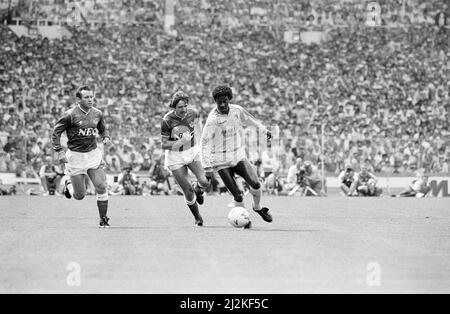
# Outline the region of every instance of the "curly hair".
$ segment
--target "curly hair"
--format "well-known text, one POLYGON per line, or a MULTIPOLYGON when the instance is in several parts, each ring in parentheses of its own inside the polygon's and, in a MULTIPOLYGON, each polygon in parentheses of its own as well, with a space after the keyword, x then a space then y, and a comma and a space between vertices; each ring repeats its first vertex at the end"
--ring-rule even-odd
POLYGON ((187 103, 189 103, 189 96, 185 93, 182 91, 177 91, 173 96, 170 105, 171 108, 175 108, 177 106, 178 102, 182 100, 187 103))
POLYGON ((215 87, 212 93, 213 99, 216 100, 220 97, 223 96, 229 97, 227 98, 230 100, 232 100, 233 96, 231 88, 230 88, 227 86, 218 86, 216 87, 215 87))

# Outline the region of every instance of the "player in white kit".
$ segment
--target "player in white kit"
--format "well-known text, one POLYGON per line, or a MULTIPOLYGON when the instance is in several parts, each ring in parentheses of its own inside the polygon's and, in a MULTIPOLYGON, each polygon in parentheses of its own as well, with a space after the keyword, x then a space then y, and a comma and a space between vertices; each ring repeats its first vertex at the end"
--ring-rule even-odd
POLYGON ((268 139, 271 139, 271 134, 266 128, 241 106, 235 105, 228 103, 233 99, 232 90, 226 86, 217 86, 213 92, 213 97, 216 104, 216 108, 212 110, 207 119, 202 136, 202 162, 206 172, 217 171, 225 185, 233 196, 236 206, 240 206, 244 207, 243 193, 239 187, 235 179, 235 175, 241 176, 247 183, 250 187, 250 191, 253 197, 253 210, 259 214, 265 221, 270 223, 273 219, 267 207, 261 207, 260 203, 262 195, 262 187, 255 169, 248 160, 246 156, 244 138, 244 127, 253 127, 265 133, 268 139))

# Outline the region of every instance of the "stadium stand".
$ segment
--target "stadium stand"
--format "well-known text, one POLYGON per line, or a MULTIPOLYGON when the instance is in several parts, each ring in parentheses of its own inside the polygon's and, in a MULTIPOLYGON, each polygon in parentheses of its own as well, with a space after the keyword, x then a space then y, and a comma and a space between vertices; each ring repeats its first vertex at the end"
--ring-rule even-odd
MULTIPOLYGON (((324 160, 327 173, 336 174, 347 164, 369 163, 376 173, 395 174, 409 174, 422 167, 433 173, 449 174, 450 148, 449 144, 450 70, 449 28, 435 26, 436 13, 449 10, 445 1, 408 1, 405 7, 394 6, 391 1, 378 1, 387 13, 383 18, 383 28, 364 27, 364 9, 353 0, 340 5, 337 1, 269 1, 179 0, 176 7, 176 37, 166 35, 162 23, 164 6, 162 1, 147 1, 84 1, 83 21, 101 21, 101 25, 96 31, 82 26, 70 28, 72 39, 50 40, 43 38, 16 37, 6 25, 0 26, 1 47, 0 80, 0 171, 16 172, 19 177, 30 177, 41 165, 45 156, 51 155, 50 133, 57 117, 72 104, 75 87, 85 82, 96 88, 97 106, 106 112, 115 146, 104 154, 118 157, 117 171, 128 165, 139 171, 147 171, 153 162, 163 156, 159 144, 159 124, 171 94, 178 89, 184 89, 206 117, 211 107, 210 89, 217 83, 231 84, 236 94, 235 102, 244 104, 268 125, 278 125, 282 131, 282 149, 280 153, 280 172, 286 173, 297 156, 318 162, 321 155, 321 129, 324 124, 324 160), (282 33, 293 27, 327 32, 327 40, 319 45, 307 45, 301 42, 285 43, 282 33), (399 24, 400 10, 404 10, 407 23, 399 24)), ((34 19, 65 20, 71 7, 71 1, 20 1, 13 9, 15 17, 30 21, 34 19)), ((254 162, 262 156, 251 156, 254 162)))

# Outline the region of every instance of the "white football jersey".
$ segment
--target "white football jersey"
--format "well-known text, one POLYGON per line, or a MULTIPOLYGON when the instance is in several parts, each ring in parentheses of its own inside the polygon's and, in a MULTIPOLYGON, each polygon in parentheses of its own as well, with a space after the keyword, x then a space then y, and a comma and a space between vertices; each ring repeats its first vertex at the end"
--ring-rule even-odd
POLYGON ((235 165, 246 158, 244 128, 249 127, 254 128, 255 138, 260 130, 265 130, 264 126, 247 111, 239 105, 234 105, 230 104, 230 110, 228 114, 222 114, 216 109, 212 110, 208 117, 204 127, 201 141, 202 145, 202 161, 203 165, 206 170, 235 165))

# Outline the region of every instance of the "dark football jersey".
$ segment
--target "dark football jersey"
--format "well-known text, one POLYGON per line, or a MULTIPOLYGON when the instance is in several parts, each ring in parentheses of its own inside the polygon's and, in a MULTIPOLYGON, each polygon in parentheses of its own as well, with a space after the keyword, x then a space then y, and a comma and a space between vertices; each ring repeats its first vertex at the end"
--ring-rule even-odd
POLYGON ((84 153, 89 152, 97 148, 97 135, 103 138, 108 136, 106 129, 105 120, 101 111, 95 108, 91 108, 88 112, 84 112, 78 105, 65 112, 61 118, 57 122, 52 135, 52 144, 55 151, 60 151, 62 148, 60 142, 61 135, 64 131, 67 133, 69 150, 84 153))
POLYGON ((176 115, 174 111, 172 111, 165 115, 162 120, 161 127, 161 135, 164 137, 168 137, 170 141, 177 141, 182 137, 184 133, 189 132, 192 136, 191 145, 180 147, 179 151, 186 150, 195 146, 196 141, 195 136, 195 125, 198 118, 198 114, 194 109, 189 109, 185 117, 181 118, 176 115))

